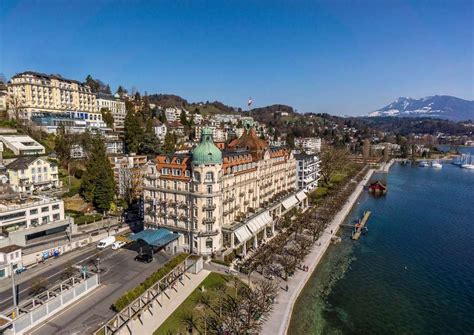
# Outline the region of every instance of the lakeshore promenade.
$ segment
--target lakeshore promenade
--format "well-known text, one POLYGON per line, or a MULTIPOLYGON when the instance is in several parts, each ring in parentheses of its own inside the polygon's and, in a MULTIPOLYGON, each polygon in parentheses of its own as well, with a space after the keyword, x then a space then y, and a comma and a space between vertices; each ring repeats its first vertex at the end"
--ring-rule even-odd
POLYGON ((363 191, 363 188, 367 183, 375 171, 374 169, 370 169, 362 180, 358 184, 356 188, 343 207, 338 213, 319 239, 313 247, 311 252, 302 263, 309 267, 308 272, 301 271, 297 271, 293 277, 286 282, 281 281, 281 286, 288 285, 288 291, 281 290, 278 296, 271 314, 268 319, 263 325, 261 332, 264 335, 286 334, 289 326, 294 305, 300 293, 321 259, 331 242, 331 238, 336 235, 339 228, 363 191))

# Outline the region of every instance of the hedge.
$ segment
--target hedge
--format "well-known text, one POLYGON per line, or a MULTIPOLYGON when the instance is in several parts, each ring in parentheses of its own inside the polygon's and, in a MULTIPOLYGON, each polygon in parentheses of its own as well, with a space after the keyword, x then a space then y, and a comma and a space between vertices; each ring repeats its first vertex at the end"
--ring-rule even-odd
POLYGON ((85 215, 74 218, 74 223, 78 225, 86 224, 100 220, 103 217, 102 214, 97 213, 95 214, 85 215))
POLYGON ((230 266, 230 262, 226 261, 227 260, 215 259, 211 259, 211 262, 222 265, 227 266, 227 267, 230 266))
POLYGON ((141 295, 148 289, 169 273, 178 265, 184 261, 190 254, 183 253, 164 264, 165 265, 152 274, 143 282, 133 289, 127 292, 115 301, 115 302, 111 307, 115 312, 119 312, 131 303, 141 295))

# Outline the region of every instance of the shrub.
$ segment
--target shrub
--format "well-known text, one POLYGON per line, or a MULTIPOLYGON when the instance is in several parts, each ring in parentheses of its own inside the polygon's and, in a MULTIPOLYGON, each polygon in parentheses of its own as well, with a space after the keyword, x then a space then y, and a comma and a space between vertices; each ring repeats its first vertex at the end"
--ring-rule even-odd
POLYGON ((177 256, 163 265, 164 266, 152 274, 143 282, 133 289, 127 292, 115 301, 115 302, 111 307, 114 311, 119 312, 127 306, 136 299, 148 289, 169 273, 178 265, 185 260, 189 256, 185 252, 177 256))

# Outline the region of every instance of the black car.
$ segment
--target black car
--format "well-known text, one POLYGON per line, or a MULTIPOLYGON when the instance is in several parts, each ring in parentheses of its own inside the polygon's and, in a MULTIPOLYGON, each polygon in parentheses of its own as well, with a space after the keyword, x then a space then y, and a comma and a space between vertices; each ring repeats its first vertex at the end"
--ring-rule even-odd
POLYGON ((149 254, 140 254, 135 257, 135 261, 139 261, 145 263, 149 263, 153 261, 153 257, 149 254))

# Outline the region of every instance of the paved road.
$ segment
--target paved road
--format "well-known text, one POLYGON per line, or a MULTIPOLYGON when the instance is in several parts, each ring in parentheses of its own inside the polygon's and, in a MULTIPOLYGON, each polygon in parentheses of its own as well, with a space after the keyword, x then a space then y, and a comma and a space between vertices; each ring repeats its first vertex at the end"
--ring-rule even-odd
MULTIPOLYGON (((84 248, 64 264, 55 263, 61 259, 53 259, 46 261, 49 266, 47 269, 40 274, 31 278, 28 274, 28 271, 19 275, 15 275, 19 299, 20 302, 32 297, 29 293, 31 284, 39 277, 46 279, 49 285, 47 286, 51 286, 60 281, 63 272, 68 266, 73 265, 87 263, 91 259, 96 259, 98 255, 102 260, 108 257, 113 253, 118 251, 114 251, 110 248, 98 251, 94 243, 93 245, 84 248)), ((12 299, 12 292, 11 285, 2 287, 2 291, 0 293, 0 310, 3 311, 11 309, 13 304, 12 299)), ((60 257, 66 257, 66 255, 60 257)))
POLYGON ((106 272, 100 276, 101 286, 94 291, 89 296, 84 298, 58 314, 32 331, 31 334, 42 335, 48 335, 53 334, 57 335, 74 334, 91 334, 115 314, 110 309, 111 304, 126 291, 135 287, 151 274, 162 266, 165 262, 169 260, 169 256, 162 252, 157 253, 154 257, 156 261, 146 264, 134 261, 136 251, 124 249, 121 249, 105 258, 101 266, 105 268, 106 272))

